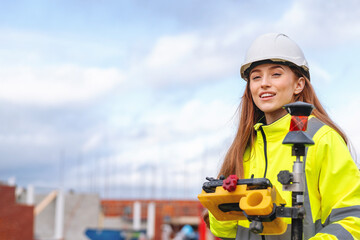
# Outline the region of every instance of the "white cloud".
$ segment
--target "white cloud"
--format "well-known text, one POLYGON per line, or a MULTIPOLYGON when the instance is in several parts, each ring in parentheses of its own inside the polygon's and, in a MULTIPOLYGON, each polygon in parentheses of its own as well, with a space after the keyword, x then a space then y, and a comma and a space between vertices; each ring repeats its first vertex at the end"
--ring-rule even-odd
POLYGON ((88 152, 95 149, 101 145, 103 138, 103 134, 99 133, 96 133, 89 137, 85 142, 82 147, 82 151, 84 152, 88 152))
POLYGON ((291 7, 284 14, 275 25, 277 30, 278 28, 290 36, 311 46, 323 47, 326 46, 333 46, 337 44, 343 44, 347 42, 356 40, 360 35, 360 2, 356 0, 334 1, 326 1, 294 0, 291 7))
POLYGON ((194 35, 186 34, 188 35, 172 36, 165 36, 159 39, 156 43, 152 51, 145 61, 147 66, 151 68, 161 68, 165 65, 172 65, 177 63, 180 61, 186 60, 198 48, 199 44, 199 39, 194 35))
POLYGON ((21 145, 19 146, 26 145, 31 145, 36 147, 41 146, 41 147, 46 146, 50 146, 54 143, 54 139, 47 135, 40 133, 28 134, 22 133, 24 134, 14 134, 0 135, 0 143, 4 145, 21 145))
POLYGON ((188 33, 169 36, 160 36, 147 57, 146 55, 143 62, 136 62, 131 71, 135 79, 144 79, 149 82, 158 85, 167 85, 175 83, 181 83, 185 84, 202 81, 206 81, 230 75, 237 69, 238 61, 237 56, 228 53, 234 47, 226 44, 233 44, 233 41, 220 41, 220 37, 204 36, 198 33, 188 33))
POLYGON ((23 66, 0 68, 0 79, 1 84, 0 93, 0 99, 15 103, 41 105, 49 106, 72 102, 85 101, 96 97, 105 93, 124 81, 124 75, 118 70, 114 68, 103 69, 99 68, 86 68, 73 65, 63 65, 61 66, 48 66, 39 68, 33 67, 23 66))
MULTIPOLYGON (((209 102, 196 98, 186 102, 178 108, 173 109, 169 111, 159 111, 156 107, 150 111, 142 113, 143 115, 139 116, 140 122, 126 128, 127 133, 132 132, 131 128, 144 128, 144 134, 138 137, 133 138, 126 135, 112 135, 110 140, 114 155, 108 159, 108 164, 112 166, 117 166, 122 168, 127 167, 127 172, 119 174, 117 172, 112 178, 116 178, 120 182, 126 179, 143 179, 145 174, 152 174, 154 168, 164 172, 172 178, 172 182, 177 186, 183 186, 185 175, 191 186, 199 185, 199 192, 201 188, 201 183, 205 180, 205 176, 216 176, 219 166, 226 152, 230 140, 234 132, 234 123, 232 117, 237 107, 220 100, 213 100, 209 102), (148 169, 136 171, 136 166, 146 165, 148 169)), ((156 179, 150 179, 147 184, 155 184, 158 186, 163 186, 167 183, 158 183, 156 179)))
POLYGON ((312 79, 316 79, 317 82, 321 83, 326 84, 330 83, 333 79, 332 75, 325 69, 319 66, 318 64, 312 63, 310 67, 311 77, 312 79))
POLYGON ((332 109, 332 115, 335 121, 344 131, 347 135, 349 139, 351 144, 355 151, 354 158, 356 155, 358 164, 360 167, 360 129, 358 124, 360 117, 360 113, 358 110, 360 101, 360 97, 356 95, 347 96, 345 102, 343 98, 342 103, 335 107, 337 108, 332 109))
POLYGON ((232 115, 236 109, 231 105, 221 101, 222 100, 215 99, 209 102, 204 102, 195 99, 188 102, 183 107, 176 118, 174 118, 174 128, 182 132, 191 133, 198 131, 202 132, 202 131, 206 132, 210 130, 214 130, 218 129, 228 123, 232 115))
POLYGON ((230 121, 232 116, 237 107, 218 99, 214 99, 208 102, 195 98, 186 102, 181 106, 175 109, 170 109, 167 111, 158 111, 155 109, 147 113, 141 118, 144 125, 152 125, 161 128, 165 127, 181 134, 189 134, 193 135, 199 132, 205 132, 221 128, 230 121))

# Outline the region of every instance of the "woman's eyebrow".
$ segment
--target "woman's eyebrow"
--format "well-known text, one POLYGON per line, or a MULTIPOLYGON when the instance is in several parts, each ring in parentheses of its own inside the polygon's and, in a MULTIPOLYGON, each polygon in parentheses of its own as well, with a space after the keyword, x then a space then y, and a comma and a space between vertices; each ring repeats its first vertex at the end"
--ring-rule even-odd
POLYGON ((249 75, 250 75, 255 72, 262 72, 258 69, 254 69, 250 71, 249 75))
MULTIPOLYGON (((282 68, 280 69, 284 70, 283 66, 279 65, 277 65, 269 67, 270 71, 271 70, 278 68, 282 68)), ((258 69, 254 69, 250 71, 249 75, 251 75, 251 74, 256 72, 260 72, 262 71, 258 69)))
POLYGON ((284 68, 280 65, 276 65, 269 68, 272 69, 280 68, 284 70, 284 68))

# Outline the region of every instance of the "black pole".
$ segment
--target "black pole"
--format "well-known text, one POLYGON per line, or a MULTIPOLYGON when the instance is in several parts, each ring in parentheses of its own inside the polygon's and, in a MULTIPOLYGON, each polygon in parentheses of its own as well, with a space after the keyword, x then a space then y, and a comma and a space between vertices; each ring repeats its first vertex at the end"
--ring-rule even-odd
POLYGON ((292 222, 291 230, 292 232, 291 240, 302 240, 303 226, 303 224, 302 219, 294 219, 293 217, 292 222))
MULTIPOLYGON (((302 240, 303 230, 303 220, 302 216, 299 218, 292 218, 291 233, 291 240, 302 240)), ((301 197, 302 197, 303 193, 301 192, 292 192, 292 197, 293 207, 297 207, 299 208, 303 206, 302 202, 298 202, 298 198, 301 197)))

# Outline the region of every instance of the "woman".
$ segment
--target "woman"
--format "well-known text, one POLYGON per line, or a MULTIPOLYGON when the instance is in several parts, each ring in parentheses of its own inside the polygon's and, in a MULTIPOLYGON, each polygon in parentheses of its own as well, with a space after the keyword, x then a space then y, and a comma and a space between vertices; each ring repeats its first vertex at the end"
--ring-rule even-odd
MULTIPOLYGON (((297 101, 307 102, 315 106, 311 117, 315 117, 320 120, 316 130, 312 135, 315 145, 308 148, 305 164, 305 195, 304 205, 306 212, 304 223, 304 239, 316 240, 321 239, 360 239, 360 175, 348 149, 346 136, 334 123, 321 105, 311 85, 308 64, 301 50, 296 43, 283 34, 270 34, 261 35, 253 43, 249 49, 240 70, 242 78, 248 82, 240 104, 240 120, 238 130, 234 140, 228 151, 219 173, 226 177, 234 173, 240 178, 268 178, 291 207, 291 192, 282 191, 282 186, 277 180, 277 175, 282 169, 291 171, 295 157, 291 155, 291 147, 283 145, 282 141, 289 130, 291 116, 282 107, 286 104, 297 101)), ((255 240, 290 239, 290 226, 285 233, 277 236, 262 236, 251 233, 248 229, 249 221, 217 221, 210 212, 209 217, 211 230, 215 236, 227 239, 255 240)), ((287 223, 291 223, 290 219, 286 219, 287 223)))

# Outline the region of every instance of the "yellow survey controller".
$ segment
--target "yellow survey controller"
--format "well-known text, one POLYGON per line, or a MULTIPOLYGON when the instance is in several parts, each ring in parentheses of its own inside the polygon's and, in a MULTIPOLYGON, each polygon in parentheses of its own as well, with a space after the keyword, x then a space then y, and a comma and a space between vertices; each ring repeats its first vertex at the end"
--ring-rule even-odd
POLYGON ((246 196, 246 185, 239 185, 234 192, 229 192, 221 186, 217 187, 214 192, 207 192, 203 190, 201 194, 198 195, 198 198, 204 207, 208 209, 212 213, 216 219, 220 221, 235 220, 243 220, 247 219, 243 213, 240 208, 240 199, 246 196))
POLYGON ((287 225, 282 218, 277 218, 278 206, 284 209, 285 202, 274 187, 269 180, 265 178, 239 179, 233 174, 226 179, 222 178, 219 179, 207 178, 208 182, 204 182, 202 193, 198 195, 198 198, 204 207, 208 209, 216 219, 220 221, 239 220, 244 220, 248 219, 251 223, 250 228, 253 232, 263 235, 275 235, 284 233, 286 231, 287 225))

